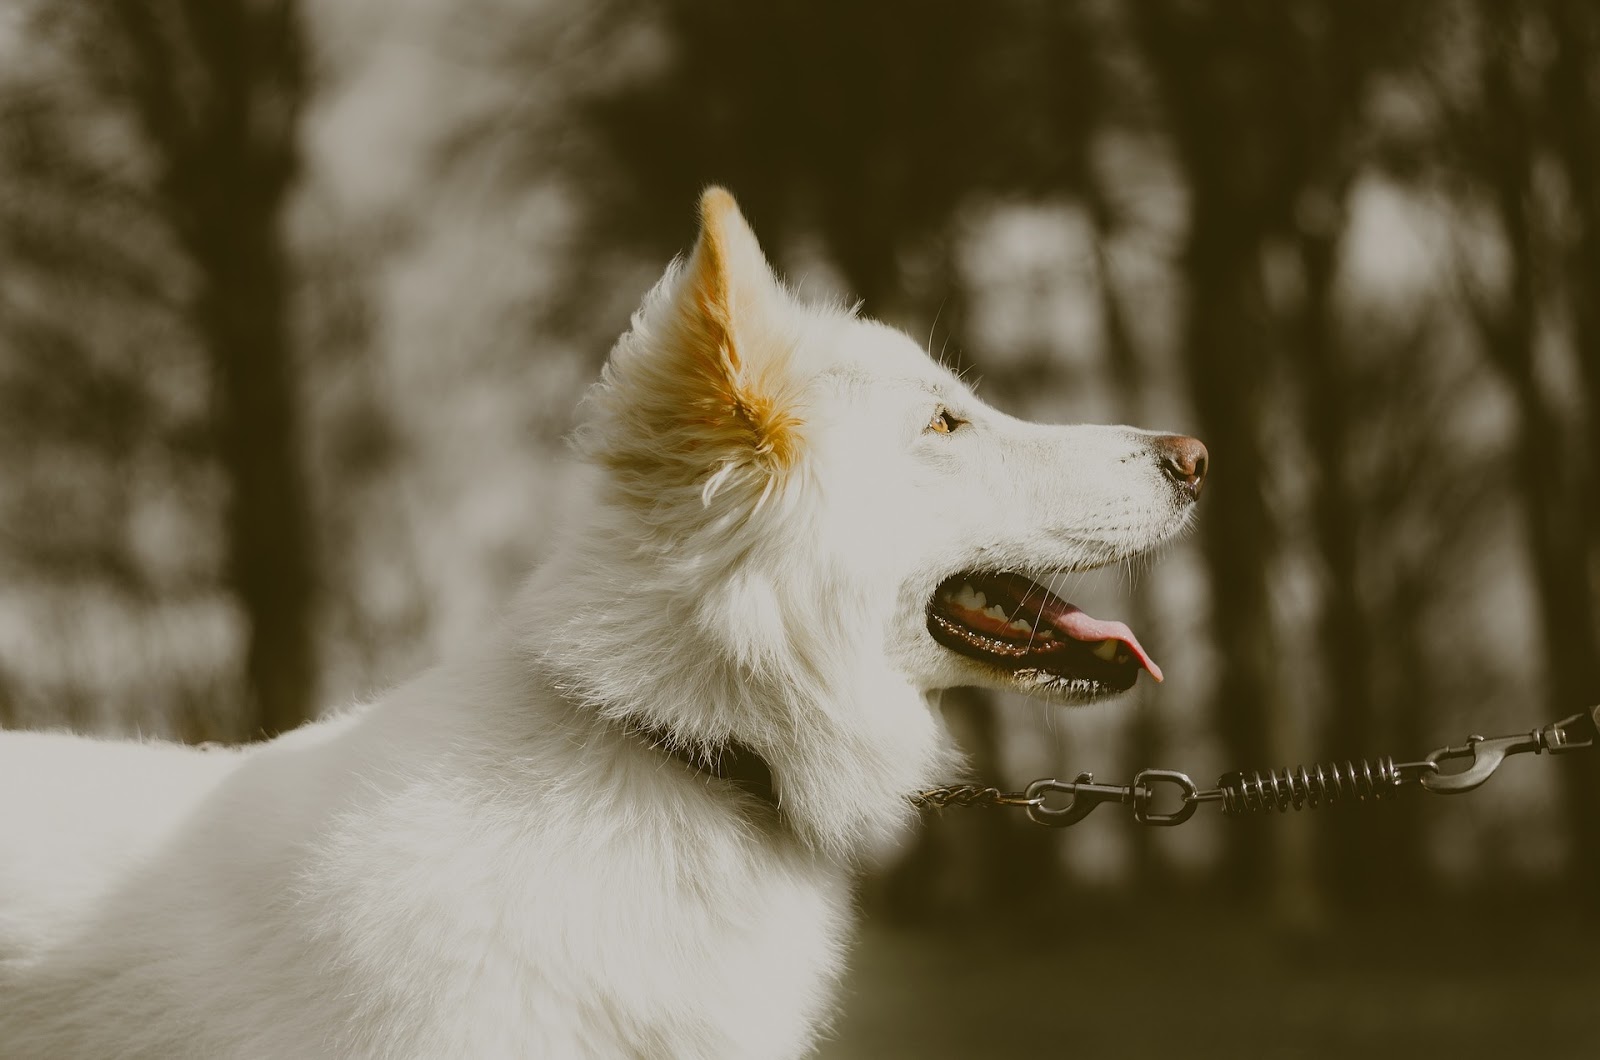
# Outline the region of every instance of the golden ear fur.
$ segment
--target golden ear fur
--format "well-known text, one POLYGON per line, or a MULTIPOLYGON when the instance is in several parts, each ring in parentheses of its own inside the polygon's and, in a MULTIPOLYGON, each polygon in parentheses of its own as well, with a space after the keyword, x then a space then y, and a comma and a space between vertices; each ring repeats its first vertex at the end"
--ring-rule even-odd
POLYGON ((698 363, 693 366, 708 391, 700 396, 705 414, 720 419, 769 471, 787 470, 797 456, 799 424, 792 409, 784 408, 784 373, 788 366, 788 349, 754 349, 773 340, 768 335, 773 298, 785 298, 764 257, 755 236, 729 192, 715 185, 704 192, 700 201, 701 230, 698 242, 688 267, 687 286, 690 297, 679 301, 688 343, 684 352, 698 363))
POLYGON ((795 408, 785 313, 794 311, 730 193, 712 186, 700 197, 700 237, 686 264, 666 278, 635 320, 633 331, 621 341, 608 366, 603 401, 621 421, 609 424, 600 457, 616 471, 653 482, 653 487, 699 485, 707 502, 716 494, 742 481, 759 489, 758 504, 771 492, 778 477, 798 462, 801 425, 795 408))

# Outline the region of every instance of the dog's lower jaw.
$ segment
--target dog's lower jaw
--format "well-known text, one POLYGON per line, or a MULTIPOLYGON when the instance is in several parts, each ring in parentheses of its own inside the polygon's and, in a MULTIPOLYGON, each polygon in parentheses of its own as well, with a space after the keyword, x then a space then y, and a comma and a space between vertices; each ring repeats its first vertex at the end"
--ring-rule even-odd
POLYGON ((1038 671, 1019 673, 1017 677, 1024 693, 1062 706, 1085 705, 1099 702, 1129 691, 1132 686, 1117 688, 1098 681, 1081 678, 1070 678, 1038 671))

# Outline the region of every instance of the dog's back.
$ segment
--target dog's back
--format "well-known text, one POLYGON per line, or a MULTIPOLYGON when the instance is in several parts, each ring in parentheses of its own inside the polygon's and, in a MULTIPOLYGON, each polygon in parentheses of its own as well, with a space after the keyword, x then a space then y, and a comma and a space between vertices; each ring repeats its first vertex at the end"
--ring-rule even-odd
POLYGON ((84 739, 64 733, 0 732, 0 943, 0 966, 27 963, 83 918, 115 880, 150 857, 194 811, 240 759, 238 751, 204 751, 173 744, 84 739))

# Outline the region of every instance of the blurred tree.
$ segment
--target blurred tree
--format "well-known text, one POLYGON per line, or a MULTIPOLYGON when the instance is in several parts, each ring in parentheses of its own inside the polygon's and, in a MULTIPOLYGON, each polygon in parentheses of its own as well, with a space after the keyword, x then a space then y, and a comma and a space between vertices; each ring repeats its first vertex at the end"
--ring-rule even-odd
POLYGON ((293 0, 105 0, 57 17, 77 41, 89 74, 109 105, 129 108, 150 154, 153 207, 168 226, 192 270, 193 290, 187 313, 211 369, 215 398, 213 428, 230 492, 226 519, 227 579, 249 624, 245 666, 252 713, 245 730, 249 736, 272 736, 300 724, 312 715, 316 668, 313 648, 314 566, 300 450, 294 358, 290 337, 289 264, 282 226, 285 206, 298 168, 298 119, 306 90, 306 53, 298 6, 293 0))
MULTIPOLYGON (((1553 51, 1542 106, 1552 123, 1552 150, 1564 173, 1574 223, 1566 258, 1566 276, 1587 420, 1588 482, 1600 484, 1600 305, 1593 296, 1600 291, 1600 23, 1600 7, 1587 0, 1548 0, 1547 7, 1553 51)), ((1592 488, 1581 491, 1583 523, 1588 527, 1590 546, 1591 595, 1600 592, 1600 521, 1600 495, 1592 488)))
MULTIPOLYGON (((1272 341, 1273 308, 1263 285, 1263 254, 1271 238, 1297 236, 1307 292, 1300 336, 1312 370, 1329 373, 1323 384, 1336 383, 1323 306, 1339 228, 1336 217, 1316 216, 1339 208, 1343 175, 1328 162, 1343 162, 1344 122, 1365 69, 1362 55, 1345 41, 1355 20, 1374 16, 1364 5, 1153 3, 1138 8, 1137 28, 1192 195, 1184 260, 1187 291, 1185 355, 1201 429, 1218 468, 1209 485, 1211 506, 1203 531, 1222 666, 1214 710, 1231 756, 1242 765, 1280 761, 1289 750, 1282 735, 1277 635, 1271 615, 1270 580, 1282 530, 1266 503, 1265 411, 1280 353, 1272 341), (1305 202, 1313 203, 1312 222, 1302 228, 1296 210, 1305 202)), ((1229 873, 1240 892, 1260 892, 1271 873, 1270 832, 1243 829, 1230 834, 1229 873)), ((1324 437, 1314 447, 1335 443, 1344 418, 1335 391, 1331 411, 1317 420, 1324 437)), ((1353 675, 1348 717, 1363 717, 1367 692, 1359 668, 1353 675)), ((1349 552, 1340 544, 1327 557, 1332 581, 1343 583, 1349 552)), ((1337 491, 1343 475, 1325 473, 1317 489, 1337 491)), ((1352 600, 1335 597, 1334 608, 1354 607, 1352 600)), ((1341 644, 1357 622, 1334 633, 1341 644)), ((1359 644, 1339 654, 1360 655, 1359 644)))
MULTIPOLYGON (((1219 720, 1228 753, 1240 763, 1273 762, 1281 756, 1284 740, 1274 737, 1277 684, 1275 636, 1270 617, 1269 574, 1279 532, 1264 501, 1263 406, 1273 356, 1263 324, 1269 314, 1259 268, 1262 240, 1284 221, 1288 205, 1269 129, 1263 128, 1262 101, 1281 99, 1283 89, 1272 65, 1289 62, 1282 14, 1275 6, 1251 5, 1251 18, 1221 18, 1216 6, 1163 4, 1141 6, 1139 28, 1192 195, 1184 260, 1187 305, 1184 350, 1199 422, 1218 471, 1207 484, 1211 510, 1203 532, 1213 595, 1213 627, 1222 659, 1213 715, 1219 720)), ((1268 832, 1231 832, 1226 862, 1231 883, 1242 891, 1261 892, 1269 874, 1268 832)))
POLYGON ((778 244, 802 232, 819 233, 852 290, 878 315, 894 315, 906 258, 945 238, 951 217, 973 194, 1062 193, 1081 156, 1092 98, 1085 79, 1094 68, 1082 5, 1007 0, 988 6, 980 19, 957 0, 896 0, 864 7, 839 0, 810 3, 789 0, 757 5, 675 0, 664 5, 617 4, 611 13, 617 27, 657 26, 667 53, 655 70, 595 93, 586 112, 600 150, 591 192, 597 224, 612 243, 644 245, 657 254, 681 241, 683 205, 713 180, 728 183, 778 244))
MULTIPOLYGON (((1362 334, 1366 356, 1352 359, 1346 381, 1351 407, 1362 410, 1348 456, 1356 505, 1353 521, 1368 621, 1376 716, 1386 722, 1379 749, 1406 755, 1438 744, 1440 726, 1458 722, 1439 706, 1456 689, 1446 686, 1437 657, 1442 650, 1461 685, 1496 691, 1504 679, 1477 659, 1464 658, 1455 643, 1438 644, 1438 615, 1462 612, 1471 603, 1458 572, 1470 568, 1495 498, 1506 488, 1504 460, 1463 459, 1458 442, 1441 429, 1471 397, 1478 373, 1432 347, 1451 331, 1441 322, 1455 307, 1436 296, 1405 320, 1368 320, 1354 312, 1344 321, 1346 332, 1362 334)), ((1371 890, 1371 878, 1352 897, 1364 902, 1416 903, 1431 896, 1436 882, 1425 857, 1424 799, 1410 797, 1373 815, 1350 814, 1352 833, 1364 823, 1369 829, 1366 851, 1356 849, 1353 835, 1330 853, 1370 861, 1383 869, 1384 888, 1371 890)))
POLYGON ((37 59, 40 69, 10 73, 0 103, 0 249, 8 281, 0 292, 0 338, 9 354, 0 381, 0 442, 9 454, 4 492, 6 559, 22 570, 51 570, 132 587, 142 581, 122 535, 128 509, 129 460, 156 414, 140 375, 155 364, 106 354, 108 322, 132 335, 161 334, 162 310, 124 315, 128 303, 164 307, 172 290, 153 278, 144 253, 150 233, 133 190, 105 173, 102 163, 71 130, 87 123, 83 101, 61 91, 42 91, 39 81, 69 75, 37 59))
POLYGON ((20 353, 4 389, 16 441, 75 459, 68 467, 36 448, 20 509, 63 524, 71 533, 31 535, 60 554, 59 569, 115 571, 124 585, 139 586, 148 565, 133 561, 131 499, 137 478, 176 475, 167 464, 218 460, 226 481, 225 576, 248 629, 245 664, 249 716, 228 727, 239 736, 273 735, 306 720, 313 706, 313 560, 302 471, 289 305, 290 269, 281 221, 298 163, 299 112, 305 91, 305 57, 297 6, 286 0, 79 0, 28 8, 32 70, 9 96, 4 135, 19 149, 7 158, 4 249, 17 268, 0 309, 7 344, 20 353), (210 409, 197 433, 182 407, 193 377, 210 378, 210 409), (71 496, 95 507, 76 511, 59 502, 71 496))
MULTIPOLYGON (((1473 23, 1480 36, 1481 107, 1462 130, 1465 148, 1485 184, 1508 258, 1504 290, 1469 292, 1488 356, 1507 384, 1517 409, 1514 479, 1526 529, 1541 624, 1542 668, 1550 718, 1562 717, 1600 698, 1600 652, 1597 648, 1595 603, 1588 575, 1596 483, 1583 460, 1570 457, 1584 450, 1566 407, 1549 389, 1541 363, 1551 291, 1547 276, 1560 274, 1560 242, 1552 233, 1550 196, 1539 180, 1540 157, 1547 151, 1539 115, 1583 107, 1584 92, 1576 99, 1539 100, 1541 51, 1529 42, 1548 38, 1553 28, 1545 18, 1547 4, 1483 3, 1473 23)), ((1573 839, 1574 881, 1585 895, 1600 885, 1600 768, 1584 761, 1562 771, 1568 822, 1573 839)), ((1594 288, 1578 285, 1567 291, 1584 342, 1594 288)), ((1590 144, 1564 144, 1556 153, 1581 172, 1590 144)), ((1582 123, 1569 120, 1560 133, 1588 137, 1582 123)), ((1579 285, 1589 278, 1581 250, 1575 268, 1579 285)), ((1579 202, 1592 196, 1592 187, 1573 187, 1579 202)), ((1587 364, 1582 374, 1591 380, 1598 369, 1587 364)))
MULTIPOLYGON (((129 132, 86 82, 78 57, 47 31, 68 9, 38 5, 21 11, 17 26, 29 32, 0 64, 0 362, 0 447, 7 453, 0 481, 0 609, 27 617, 6 639, 14 724, 134 727, 170 734, 169 694, 206 665, 140 687, 136 664, 107 679, 106 655, 142 661, 169 629, 162 617, 202 603, 210 584, 211 494, 194 350, 179 320, 187 271, 148 204, 129 132), (106 643, 84 625, 117 610, 131 620, 106 643), (188 528, 183 545, 160 530, 188 528)), ((203 736, 229 730, 232 703, 215 705, 222 722, 203 736)))
MULTIPOLYGON (((1186 268, 1188 317, 1184 346, 1194 400, 1217 468, 1203 525, 1222 660, 1215 709, 1232 757, 1251 768, 1285 762, 1304 749, 1287 746, 1286 726, 1297 707, 1283 701, 1278 659, 1284 645, 1272 609, 1272 573, 1285 527, 1264 496, 1272 477, 1266 412, 1286 387, 1299 398, 1299 423, 1312 467, 1310 526, 1323 577, 1316 633, 1328 709, 1321 743, 1330 755, 1374 754, 1379 728, 1374 686, 1371 606, 1362 599, 1359 518, 1363 510, 1348 465, 1359 421, 1356 390, 1334 298, 1351 185, 1369 161, 1366 105, 1373 80, 1414 53, 1425 5, 1304 1, 1295 3, 1153 3, 1139 7, 1136 23, 1191 192, 1186 268), (1288 296, 1268 290, 1266 273, 1285 268, 1284 249, 1294 277, 1288 296)), ((1377 862, 1358 853, 1376 843, 1391 851, 1415 849, 1415 837, 1401 834, 1408 818, 1392 816, 1375 821, 1344 817, 1329 821, 1319 877, 1346 898, 1372 897, 1382 885, 1377 862)), ((1258 890, 1277 866, 1278 897, 1288 908, 1307 908, 1310 867, 1290 847, 1269 853, 1269 833, 1239 830, 1228 858, 1237 887, 1258 890)), ((1416 710, 1416 704, 1397 702, 1389 709, 1416 710)))

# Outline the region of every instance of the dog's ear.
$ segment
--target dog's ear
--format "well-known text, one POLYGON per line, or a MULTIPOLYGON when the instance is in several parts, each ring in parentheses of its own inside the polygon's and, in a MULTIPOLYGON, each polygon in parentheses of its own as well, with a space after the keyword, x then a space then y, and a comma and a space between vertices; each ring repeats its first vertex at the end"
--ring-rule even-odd
POLYGON ((703 192, 699 204, 700 228, 696 246, 689 260, 686 277, 696 304, 679 307, 696 311, 734 335, 742 321, 747 329, 770 308, 773 297, 782 293, 755 235, 729 191, 714 185, 703 192))
POLYGON ((712 186, 700 197, 700 236, 687 262, 670 270, 634 319, 633 328, 612 353, 597 400, 610 413, 592 452, 625 478, 638 478, 640 489, 695 485, 708 504, 717 493, 742 485, 753 488, 759 505, 798 458, 800 425, 794 400, 788 315, 794 311, 790 297, 773 274, 750 227, 727 190, 712 186))

